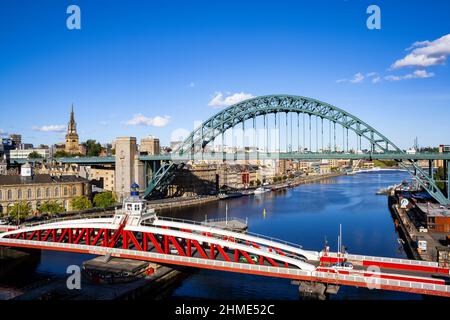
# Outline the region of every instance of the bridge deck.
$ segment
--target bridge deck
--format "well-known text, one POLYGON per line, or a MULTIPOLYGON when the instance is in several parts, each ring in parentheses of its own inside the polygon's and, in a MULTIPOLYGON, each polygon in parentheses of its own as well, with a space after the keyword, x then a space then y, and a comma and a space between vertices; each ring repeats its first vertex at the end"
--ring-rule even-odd
POLYGON ((127 219, 118 222, 110 218, 98 218, 92 221, 86 220, 61 221, 48 224, 22 227, 16 230, 0 234, 0 246, 22 247, 103 255, 149 261, 164 264, 171 264, 299 280, 401 291, 450 297, 450 271, 431 262, 357 255, 346 255, 347 260, 354 264, 354 270, 338 270, 328 265, 342 259, 335 253, 327 253, 305 250, 300 246, 249 233, 241 233, 205 225, 200 222, 194 223, 181 222, 162 218, 148 221, 145 225, 127 225, 127 219))

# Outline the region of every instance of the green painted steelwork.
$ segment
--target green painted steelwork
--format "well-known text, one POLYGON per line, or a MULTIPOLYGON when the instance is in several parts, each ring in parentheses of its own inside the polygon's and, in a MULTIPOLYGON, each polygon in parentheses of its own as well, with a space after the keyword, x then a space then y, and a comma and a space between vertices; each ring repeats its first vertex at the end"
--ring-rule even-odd
MULTIPOLYGON (((185 161, 187 155, 193 156, 198 150, 203 154, 204 148, 218 136, 237 125, 255 117, 284 112, 300 113, 328 120, 356 133, 359 138, 363 138, 370 142, 373 154, 376 148, 386 153, 394 152, 400 155, 407 154, 386 137, 365 122, 353 115, 341 109, 318 100, 300 96, 284 95, 271 95, 250 99, 231 106, 216 114, 204 122, 188 136, 180 146, 173 152, 172 160, 179 162, 185 161)), ((409 156, 399 163, 413 175, 421 186, 426 190, 441 204, 449 204, 448 198, 444 196, 435 183, 409 156)), ((165 177, 159 177, 158 181, 162 181, 165 177)), ((147 189, 146 194, 150 194, 151 190, 147 189)), ((152 180, 151 185, 155 185, 152 180)))
MULTIPOLYGON (((306 160, 325 159, 344 159, 357 160, 361 159, 396 160, 450 160, 450 153, 424 153, 408 154, 404 152, 400 152, 395 152, 373 153, 353 153, 331 152, 279 152, 245 152, 238 152, 237 155, 238 160, 245 159, 248 154, 249 159, 262 159, 260 160, 279 159, 306 160)), ((91 157, 87 158, 81 157, 79 158, 63 158, 47 159, 47 162, 54 161, 62 163, 86 164, 115 164, 115 157, 91 157)), ((186 161, 194 159, 200 159, 200 153, 194 154, 187 154, 182 159, 179 155, 167 154, 151 156, 147 155, 139 156, 139 160, 143 162, 162 161, 182 160, 186 161)), ((36 162, 41 163, 44 159, 10 159, 11 163, 23 164, 36 162)), ((204 154, 204 160, 221 160, 224 155, 220 152, 204 154)))

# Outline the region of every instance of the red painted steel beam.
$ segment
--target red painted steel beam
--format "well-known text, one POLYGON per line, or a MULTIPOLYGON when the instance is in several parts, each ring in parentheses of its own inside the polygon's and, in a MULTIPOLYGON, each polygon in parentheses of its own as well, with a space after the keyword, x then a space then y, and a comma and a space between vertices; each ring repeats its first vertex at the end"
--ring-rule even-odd
POLYGON ((200 245, 197 240, 191 240, 192 243, 196 248, 199 253, 202 257, 202 258, 207 259, 208 259, 208 257, 204 250, 203 249, 200 245))
POLYGON ((147 235, 150 240, 155 248, 156 248, 157 252, 161 254, 164 253, 164 252, 159 243, 155 237, 152 233, 147 233, 147 235))
POLYGON ((427 266, 411 265, 395 263, 383 262, 373 261, 369 261, 363 260, 363 266, 377 266, 381 268, 392 269, 404 270, 417 271, 431 273, 439 273, 448 275, 450 274, 450 270, 446 268, 432 267, 427 266))
POLYGON ((123 231, 127 233, 127 235, 131 241, 135 246, 138 251, 143 251, 143 250, 133 233, 134 232, 128 231, 123 231))
POLYGON ((223 249, 221 246, 217 245, 215 245, 215 246, 220 254, 223 256, 226 261, 231 262, 231 260, 227 254, 223 249))
POLYGON ((182 256, 186 256, 186 254, 183 249, 180 245, 177 240, 174 236, 168 236, 168 237, 170 241, 175 247, 180 255, 182 256))

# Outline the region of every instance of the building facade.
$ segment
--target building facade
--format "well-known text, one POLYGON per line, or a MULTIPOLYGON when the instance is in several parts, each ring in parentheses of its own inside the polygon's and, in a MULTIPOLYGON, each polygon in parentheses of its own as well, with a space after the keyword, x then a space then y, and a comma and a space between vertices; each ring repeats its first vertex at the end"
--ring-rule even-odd
POLYGON ((11 159, 28 159, 30 154, 34 152, 38 154, 43 158, 47 159, 51 157, 51 150, 49 149, 17 149, 9 151, 9 155, 11 159))
POLYGON ((38 175, 33 175, 32 168, 28 165, 23 165, 21 171, 21 175, 0 176, 0 214, 7 215, 11 207, 18 203, 23 202, 27 203, 33 212, 37 212, 41 204, 51 201, 55 201, 62 205, 67 212, 72 209, 70 203, 72 199, 81 196, 91 197, 91 187, 88 180, 75 176, 52 176, 48 174, 38 175))
POLYGON ((114 184, 115 186, 115 169, 113 168, 91 168, 89 176, 89 180, 95 185, 100 188, 107 191, 115 191, 114 184))
POLYGON ((14 145, 16 148, 20 148, 20 147, 22 143, 22 136, 19 134, 10 134, 9 136, 11 140, 12 140, 14 145))

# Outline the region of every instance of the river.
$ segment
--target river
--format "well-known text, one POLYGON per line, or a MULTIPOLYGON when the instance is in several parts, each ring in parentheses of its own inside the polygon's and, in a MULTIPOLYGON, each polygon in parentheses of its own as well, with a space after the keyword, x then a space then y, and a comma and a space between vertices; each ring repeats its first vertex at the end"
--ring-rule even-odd
MULTIPOLYGON (((348 176, 342 176, 285 190, 258 195, 220 201, 196 207, 177 209, 164 212, 165 215, 189 219, 200 220, 225 216, 225 205, 228 205, 228 215, 248 220, 250 231, 300 244, 306 249, 322 250, 326 239, 333 252, 337 249, 338 224, 342 224, 343 242, 349 253, 402 258, 406 258, 406 254, 397 241, 398 237, 388 208, 386 196, 374 195, 378 189, 396 184, 410 177, 404 172, 392 171, 379 173, 364 173, 348 176)), ((291 284, 289 280, 206 270, 198 270, 184 280, 169 293, 169 297, 180 299, 269 299, 296 300, 300 298, 297 287, 291 284)), ((68 264, 80 264, 90 256, 66 253, 42 252, 40 262, 33 268, 35 277, 56 276, 64 275, 68 264)), ((342 287, 337 295, 329 299, 421 299, 421 295, 348 287, 342 287)), ((0 286, 5 284, 5 280, 0 278, 0 286)), ((14 281, 9 280, 7 284, 14 286, 14 281)))

